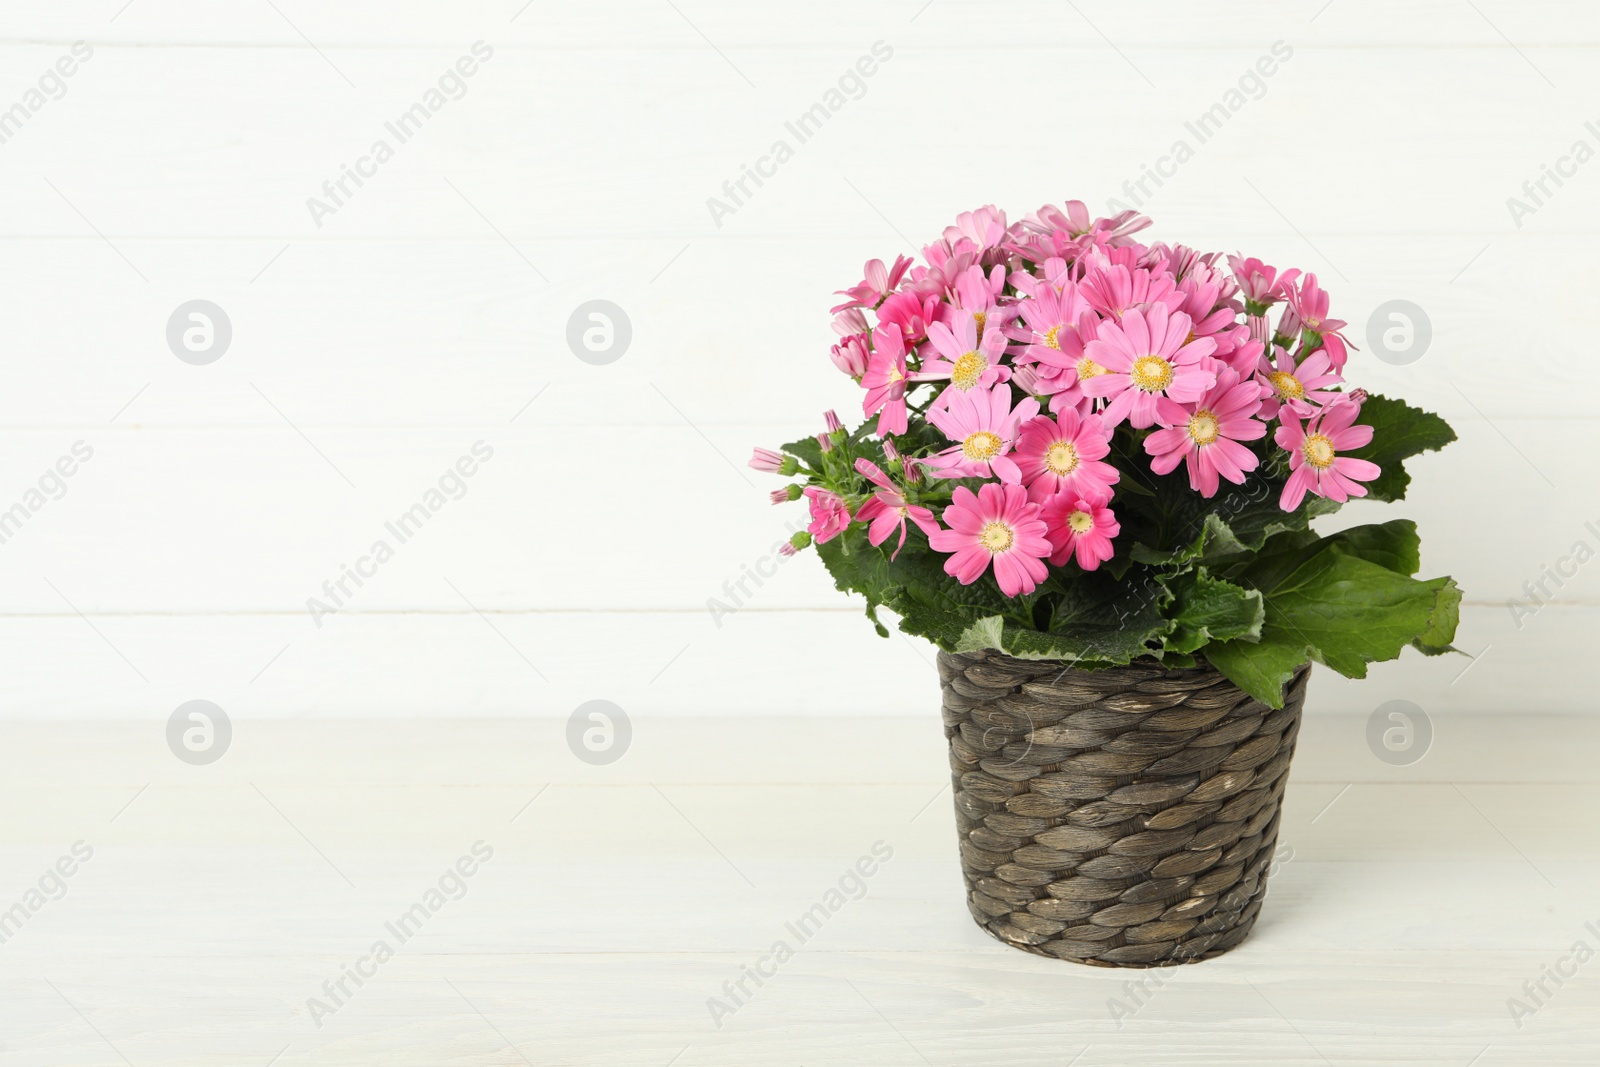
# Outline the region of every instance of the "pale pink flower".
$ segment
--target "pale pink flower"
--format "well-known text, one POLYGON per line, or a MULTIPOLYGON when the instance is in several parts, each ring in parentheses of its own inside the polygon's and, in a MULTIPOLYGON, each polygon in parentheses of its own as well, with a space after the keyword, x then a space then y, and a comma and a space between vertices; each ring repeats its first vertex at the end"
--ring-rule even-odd
POLYGON ((1086 571, 1093 571, 1114 555, 1112 540, 1121 531, 1113 512, 1102 502, 1076 497, 1072 494, 1061 494, 1045 502, 1040 510, 1051 549, 1050 563, 1062 567, 1069 558, 1076 558, 1079 567, 1086 571))
POLYGON ((881 259, 868 260, 864 267, 864 280, 851 288, 838 291, 838 295, 847 296, 848 300, 829 310, 834 313, 857 307, 873 308, 899 285, 900 281, 913 262, 912 258, 899 255, 892 268, 886 267, 881 259))
POLYGON ((864 315, 860 309, 850 309, 835 315, 832 321, 832 327, 835 333, 843 338, 867 332, 870 328, 864 315))
POLYGON ((940 529, 930 509, 909 503, 902 492, 883 471, 870 461, 863 457, 856 459, 856 470, 879 488, 857 508, 855 520, 869 524, 868 539, 873 546, 881 545, 898 527, 899 539, 890 559, 894 560, 905 543, 908 518, 929 536, 940 529))
POLYGON ((1026 259, 1039 263, 1050 257, 1074 258, 1092 248, 1112 248, 1134 243, 1130 235, 1151 225, 1151 219, 1129 209, 1108 218, 1091 218, 1087 205, 1080 201, 1068 201, 1064 208, 1047 205, 1030 215, 1014 230, 1009 248, 1026 259))
POLYGON ((1285 297, 1300 274, 1298 269, 1287 270, 1280 276, 1275 268, 1254 257, 1248 258, 1232 255, 1228 259, 1230 269, 1248 303, 1252 314, 1261 315, 1272 305, 1285 297))
POLYGON ((1285 349, 1277 348, 1275 365, 1262 356, 1258 362, 1258 377, 1266 397, 1262 409, 1262 417, 1269 419, 1276 417, 1281 407, 1286 407, 1300 417, 1309 418, 1320 407, 1330 403, 1341 394, 1331 388, 1344 380, 1332 367, 1329 354, 1321 347, 1297 363, 1285 349))
POLYGON ((1008 230, 1005 212, 991 204, 970 212, 964 212, 958 215, 956 225, 944 228, 943 235, 945 241, 953 248, 961 249, 963 241, 968 242, 973 250, 980 253, 999 246, 1007 235, 1008 230))
POLYGON ((1159 302, 1142 311, 1130 310, 1119 323, 1102 323, 1096 338, 1088 342, 1085 353, 1107 372, 1082 381, 1083 392, 1090 397, 1110 399, 1103 416, 1112 428, 1128 420, 1137 429, 1154 425, 1159 411, 1165 411, 1172 422, 1183 417, 1181 404, 1195 402, 1216 383, 1209 356, 1216 346, 1210 338, 1189 339, 1191 321, 1183 312, 1171 313, 1159 302))
POLYGON ((971 585, 993 565, 995 577, 1002 593, 1009 597, 1030 593, 1049 575, 1043 559, 1052 551, 1038 505, 1029 501, 1021 485, 982 484, 977 495, 964 486, 955 488, 952 504, 944 509, 942 517, 947 528, 929 534, 930 545, 937 551, 951 553, 943 568, 963 585, 971 585))
POLYGON ((907 358, 901 331, 892 324, 878 326, 873 335, 874 347, 861 383, 867 390, 862 404, 865 415, 879 414, 877 433, 881 437, 887 434, 903 434, 907 432, 908 421, 905 393, 908 379, 907 358))
POLYGON ((808 487, 802 492, 809 502, 812 520, 806 529, 820 543, 826 542, 844 531, 851 521, 851 515, 842 498, 830 491, 816 487, 808 487))
POLYGON ((997 327, 988 328, 979 340, 976 317, 971 312, 959 314, 952 327, 940 322, 930 324, 928 340, 937 354, 937 358, 926 361, 914 377, 918 380, 949 380, 952 386, 941 395, 940 403, 945 403, 951 395, 1009 380, 1010 368, 1002 365, 1000 361, 1006 347, 1004 333, 997 327))
POLYGON ((1291 473, 1279 501, 1283 511, 1295 511, 1307 492, 1342 503, 1349 498, 1365 496, 1368 490, 1361 482, 1373 480, 1381 474, 1381 468, 1372 462, 1339 454, 1368 444, 1373 436, 1373 427, 1354 424, 1361 406, 1350 398, 1341 398, 1323 408, 1303 426, 1291 410, 1280 411, 1280 424, 1274 437, 1276 443, 1290 453, 1291 473))
POLYGON ((1165 272, 1156 273, 1140 268, 1131 269, 1123 264, 1116 263, 1105 267, 1091 267, 1084 277, 1080 289, 1086 302, 1103 316, 1116 319, 1135 309, 1161 303, 1169 310, 1175 310, 1184 299, 1176 290, 1173 277, 1165 272))
POLYGON ((1010 386, 1000 384, 991 389, 976 389, 971 392, 950 391, 948 404, 943 407, 935 406, 928 411, 927 419, 957 444, 921 461, 941 478, 996 477, 1013 484, 1021 482, 1021 471, 1007 454, 1015 442, 1020 424, 1039 414, 1039 402, 1031 397, 1025 398, 1012 408, 1010 386))
POLYGON ((748 464, 752 469, 766 473, 784 473, 784 462, 786 458, 782 453, 762 447, 756 447, 748 464))
POLYGON ((861 333, 842 338, 840 342, 831 348, 831 359, 839 370, 856 380, 860 381, 867 368, 870 356, 868 342, 869 334, 861 333))
POLYGON ((1030 498, 1037 503, 1061 493, 1102 501, 1109 501, 1120 475, 1114 466, 1101 461, 1110 451, 1111 431, 1098 415, 1081 416, 1073 410, 1065 410, 1055 418, 1040 416, 1021 424, 1014 456, 1030 498))
POLYGON ((1266 424, 1254 417, 1262 406, 1260 386, 1252 379, 1242 379, 1235 371, 1225 368, 1219 374, 1217 382, 1182 419, 1148 435, 1143 446, 1152 459, 1151 467, 1157 474, 1168 474, 1182 461, 1187 463, 1190 486, 1208 498, 1217 494, 1220 476, 1237 485, 1244 482, 1246 473, 1259 465, 1256 454, 1240 442, 1260 439, 1266 432, 1266 424))

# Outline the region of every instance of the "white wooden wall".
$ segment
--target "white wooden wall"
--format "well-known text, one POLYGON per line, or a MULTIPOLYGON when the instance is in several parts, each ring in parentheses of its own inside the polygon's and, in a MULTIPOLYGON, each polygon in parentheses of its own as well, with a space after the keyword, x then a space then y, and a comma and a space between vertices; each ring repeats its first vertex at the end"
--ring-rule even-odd
POLYGON ((1157 237, 1256 255, 1319 273, 1363 350, 1367 317, 1390 298, 1415 300, 1433 320, 1432 348, 1407 367, 1356 356, 1352 378, 1446 414, 1463 440, 1415 464, 1412 500, 1345 512, 1353 521, 1407 514, 1424 526, 1426 571, 1454 573, 1468 593, 1459 645, 1481 659, 1408 657, 1359 687, 1324 677, 1314 706, 1357 711, 1403 696, 1432 711, 1591 709, 1583 666, 1600 631, 1600 564, 1584 566, 1518 627, 1505 603, 1582 541, 1600 551, 1595 293, 1600 290, 1600 162, 1587 162, 1519 227, 1505 202, 1582 140, 1600 148, 1600 12, 1581 0, 1281 0, 1229 4, 912 0, 771 5, 719 0, 365 2, 120 0, 49 4, 0 5, 0 110, 19 100, 80 39, 94 54, 0 146, 0 510, 12 505, 79 440, 94 454, 0 549, 0 684, 6 716, 164 717, 180 701, 203 696, 238 716, 560 714, 600 696, 642 713, 932 712, 931 649, 901 637, 880 642, 807 556, 786 564, 720 626, 706 603, 769 553, 798 511, 765 504, 772 481, 743 468, 751 445, 792 439, 858 398, 827 361, 829 293, 858 279, 861 262, 927 241, 959 211, 992 201, 1017 214, 1074 197, 1100 209, 1177 141, 1278 40, 1294 55, 1146 204, 1157 237), (480 440, 494 458, 334 616, 314 625, 305 605, 480 440), (716 226, 705 204, 881 40, 893 55, 748 203, 716 226), (315 223, 305 205, 480 40, 494 55, 338 212, 315 223), (217 302, 233 322, 232 348, 206 367, 180 362, 166 347, 168 315, 193 298, 217 302), (596 297, 616 302, 632 319, 632 347, 606 367, 580 362, 564 342, 569 314, 596 297))

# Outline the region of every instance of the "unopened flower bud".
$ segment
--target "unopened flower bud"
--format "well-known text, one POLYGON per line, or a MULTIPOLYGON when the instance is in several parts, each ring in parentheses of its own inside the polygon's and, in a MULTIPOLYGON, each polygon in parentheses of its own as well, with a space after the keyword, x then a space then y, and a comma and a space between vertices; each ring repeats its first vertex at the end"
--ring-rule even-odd
POLYGON ((838 431, 842 429, 842 422, 837 414, 834 410, 830 409, 824 413, 825 422, 830 433, 838 431))
POLYGON ((753 469, 767 473, 780 473, 786 456, 773 450, 760 447, 756 447, 748 464, 753 469))
POLYGON ((830 434, 824 432, 816 435, 816 439, 823 453, 830 453, 833 449, 833 442, 830 434))

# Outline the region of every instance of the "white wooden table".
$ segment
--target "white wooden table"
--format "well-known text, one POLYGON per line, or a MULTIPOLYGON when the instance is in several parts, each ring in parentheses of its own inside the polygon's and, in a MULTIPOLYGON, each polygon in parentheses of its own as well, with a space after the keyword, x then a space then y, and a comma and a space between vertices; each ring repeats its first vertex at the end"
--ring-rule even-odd
POLYGON ((642 1065, 839 1065, 1388 1064, 1594 1064, 1600 1044, 1600 963, 1581 966, 1518 1028, 1506 1004, 1580 940, 1600 948, 1600 913, 1594 718, 1439 716, 1431 752, 1409 768, 1384 765, 1366 748, 1364 716, 1309 716, 1288 793, 1280 862, 1260 924, 1236 952, 1135 989, 1145 971, 1103 971, 1024 955, 980 934, 962 904, 940 727, 927 718, 635 719, 632 747, 610 766, 586 766, 567 750, 563 720, 235 721, 230 750, 211 766, 187 766, 168 752, 158 724, 5 724, 0 752, 0 908, 10 908, 78 840, 94 851, 0 948, 0 1063, 39 1065, 642 1065), (879 841, 894 853, 802 943, 789 928, 879 841), (393 924, 479 841, 493 854, 396 937, 393 924), (795 951, 765 979, 735 1006, 724 989, 783 939, 795 951), (358 964, 368 976, 335 1001, 324 989, 358 964), (380 939, 394 950, 382 963, 366 958, 380 939), (710 997, 735 1008, 714 1024, 710 997))

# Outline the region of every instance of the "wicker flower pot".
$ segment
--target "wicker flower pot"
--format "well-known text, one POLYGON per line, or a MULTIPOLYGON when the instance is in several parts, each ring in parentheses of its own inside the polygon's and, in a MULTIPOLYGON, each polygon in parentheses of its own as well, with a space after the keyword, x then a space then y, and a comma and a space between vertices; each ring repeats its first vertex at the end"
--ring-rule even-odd
POLYGON ((1026 951, 1099 966, 1140 966, 1201 960, 1222 954, 1245 939, 1261 907, 1309 670, 1303 667, 1287 689, 1285 708, 1275 711, 1245 694, 1209 666, 1175 670, 1138 666, 1089 671, 987 651, 938 655, 963 870, 972 916, 993 937, 1026 951))

